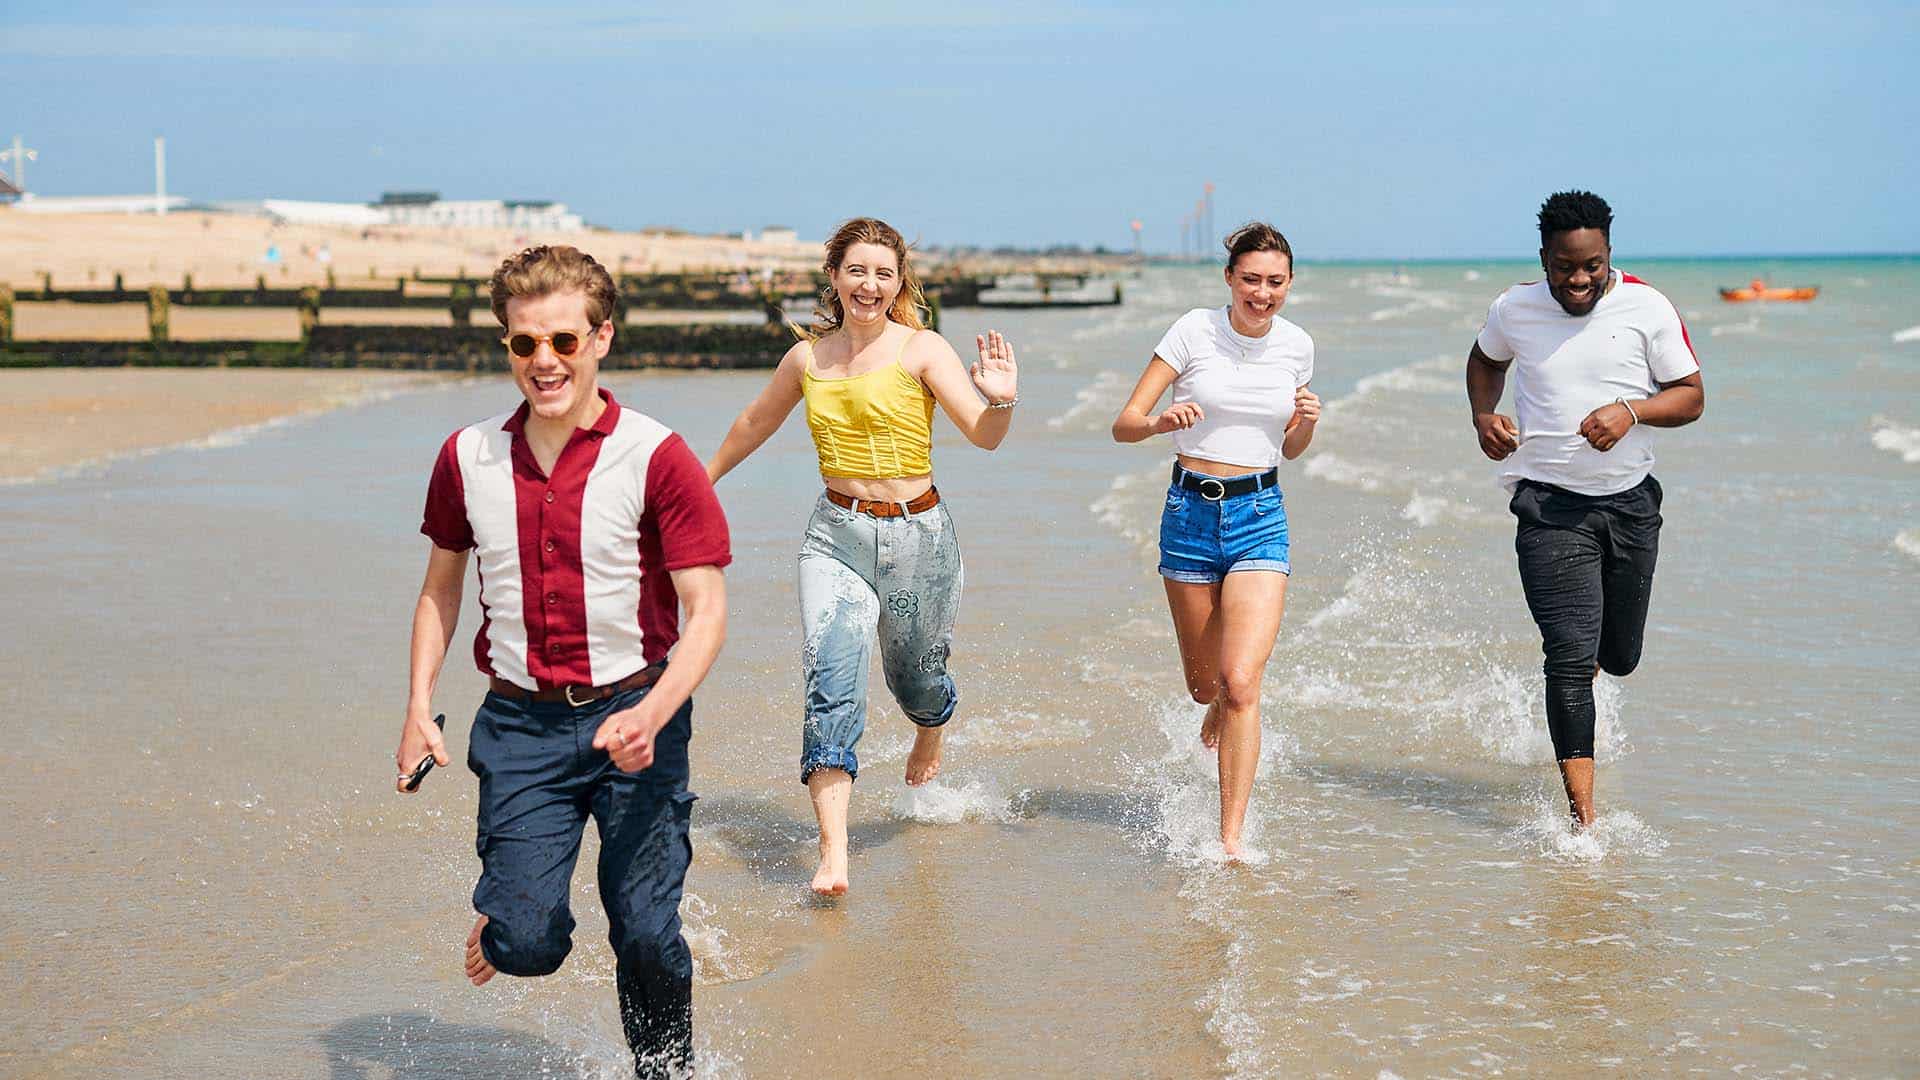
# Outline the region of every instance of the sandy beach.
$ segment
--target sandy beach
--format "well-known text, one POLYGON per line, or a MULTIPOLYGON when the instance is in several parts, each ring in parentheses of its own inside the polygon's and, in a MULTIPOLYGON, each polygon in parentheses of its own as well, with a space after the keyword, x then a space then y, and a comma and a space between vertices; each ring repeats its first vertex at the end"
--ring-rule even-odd
POLYGON ((50 471, 142 451, 194 442, 228 431, 377 398, 449 375, 372 371, 222 369, 150 369, 146 368, 0 370, 0 482, 20 482, 50 471))
POLYGON ((818 242, 747 242, 738 238, 601 230, 541 235, 494 229, 449 229, 391 226, 360 227, 280 224, 264 216, 180 211, 166 216, 98 214, 27 214, 0 210, 0 280, 17 288, 40 288, 43 273, 50 273, 56 288, 111 287, 117 272, 127 289, 142 289, 157 282, 177 287, 190 272, 197 288, 251 286, 261 274, 275 288, 324 283, 330 268, 341 287, 378 282, 389 285, 398 277, 488 273, 504 256, 533 243, 567 243, 591 252, 612 271, 669 272, 703 268, 811 269, 821 258, 818 242), (268 249, 276 249, 277 261, 268 261, 268 249))

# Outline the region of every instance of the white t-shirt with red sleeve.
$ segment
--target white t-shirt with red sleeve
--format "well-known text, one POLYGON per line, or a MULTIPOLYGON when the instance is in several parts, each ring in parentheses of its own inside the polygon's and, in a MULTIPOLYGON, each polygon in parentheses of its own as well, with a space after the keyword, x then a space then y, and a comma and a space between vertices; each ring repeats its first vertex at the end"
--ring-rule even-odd
POLYGON ((1638 278, 1615 270, 1613 285, 1586 316, 1570 316, 1552 296, 1544 280, 1513 286, 1494 299, 1478 339, 1479 350, 1493 361, 1512 361, 1515 412, 1520 434, 1520 447, 1498 466, 1499 481, 1510 490, 1525 478, 1589 495, 1608 495, 1634 488, 1648 476, 1654 462, 1652 430, 1635 423, 1609 451, 1596 451, 1579 432, 1580 425, 1593 410, 1621 398, 1635 402, 1700 369, 1687 332, 1675 307, 1662 293, 1638 278))
POLYGON ((593 427, 575 431, 548 476, 540 469, 523 434, 527 406, 462 429, 446 440, 432 470, 421 531, 443 550, 476 552, 483 620, 473 646, 478 670, 529 690, 609 684, 665 658, 679 636, 678 598, 669 572, 731 562, 727 523, 704 467, 681 437, 648 416, 621 406, 601 388, 606 407, 593 427))
POLYGON ((1194 309, 1174 322, 1153 353, 1177 372, 1171 391, 1173 404, 1196 403, 1201 407, 1202 420, 1191 427, 1171 433, 1176 453, 1219 463, 1263 469, 1279 464, 1285 429, 1293 414, 1295 391, 1313 379, 1314 343, 1303 329, 1276 314, 1266 335, 1255 339, 1241 334, 1232 327, 1228 307, 1194 309))

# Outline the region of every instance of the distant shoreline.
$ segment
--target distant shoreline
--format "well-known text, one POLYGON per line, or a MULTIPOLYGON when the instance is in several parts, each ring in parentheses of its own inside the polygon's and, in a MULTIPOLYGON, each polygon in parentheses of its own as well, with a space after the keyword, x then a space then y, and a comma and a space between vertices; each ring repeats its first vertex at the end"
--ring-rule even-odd
MULTIPOLYGON (((1806 263, 1870 262, 1882 263, 1920 262, 1920 253, 1788 255, 1772 254, 1746 255, 1679 255, 1630 252, 1626 260, 1634 263, 1655 262, 1733 263, 1775 262, 1806 263)), ((1298 261, 1304 265, 1332 266, 1479 266, 1504 264, 1538 266, 1537 258, 1530 256, 1508 256, 1320 258, 1301 255, 1298 261)), ((1213 258, 1184 260, 1161 256, 1148 256, 1149 266, 1190 266, 1217 265, 1219 261, 1213 258)))

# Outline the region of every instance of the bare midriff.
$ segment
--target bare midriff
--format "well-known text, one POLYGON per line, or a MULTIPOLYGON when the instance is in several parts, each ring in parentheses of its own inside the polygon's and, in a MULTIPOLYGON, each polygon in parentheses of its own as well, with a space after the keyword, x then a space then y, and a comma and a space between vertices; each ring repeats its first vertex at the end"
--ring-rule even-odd
POLYGON ((1175 455, 1181 466, 1191 472, 1218 477, 1230 477, 1265 471, 1272 466, 1250 466, 1217 462, 1182 454, 1175 455))
POLYGON ((926 492, 932 485, 932 474, 910 477, 870 478, 823 477, 826 487, 830 490, 865 501, 888 502, 906 502, 926 492))

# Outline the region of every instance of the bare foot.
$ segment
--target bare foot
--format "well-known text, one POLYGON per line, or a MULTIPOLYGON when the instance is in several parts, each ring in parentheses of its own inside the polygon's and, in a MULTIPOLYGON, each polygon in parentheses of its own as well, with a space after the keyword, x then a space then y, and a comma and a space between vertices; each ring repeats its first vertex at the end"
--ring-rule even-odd
POLYGON ((944 727, 922 727, 918 729, 915 742, 907 760, 905 777, 907 785, 918 786, 931 780, 939 773, 944 727))
POLYGON ((822 767, 809 774, 807 784, 819 826, 820 865, 811 883, 814 892, 822 897, 839 896, 848 891, 848 861, 847 820, 853 779, 848 772, 838 767, 822 767))
POLYGON ((478 986, 484 985, 497 973, 497 969, 486 959, 480 943, 482 930, 487 924, 489 920, 487 916, 481 914, 474 925, 466 941, 465 956, 465 974, 473 985, 478 986))
POLYGON ((1207 708, 1200 731, 1200 741, 1206 749, 1217 749, 1219 744, 1221 720, 1220 702, 1217 697, 1207 708))
POLYGON ((1245 856, 1245 848, 1243 842, 1237 838, 1230 839, 1223 837, 1221 842, 1225 858, 1230 862, 1241 862, 1245 856))
POLYGON ((812 891, 821 896, 840 896, 848 892, 849 882, 845 844, 835 845, 823 840, 821 844, 821 861, 811 884, 812 891))

